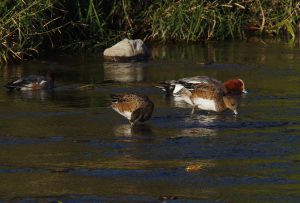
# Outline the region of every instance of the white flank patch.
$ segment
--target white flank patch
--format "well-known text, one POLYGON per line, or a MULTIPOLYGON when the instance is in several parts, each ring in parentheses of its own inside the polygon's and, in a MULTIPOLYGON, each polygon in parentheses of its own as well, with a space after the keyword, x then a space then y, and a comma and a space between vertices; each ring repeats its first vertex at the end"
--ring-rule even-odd
POLYGON ((194 101, 194 102, 198 107, 199 108, 203 110, 217 111, 216 110, 216 104, 214 100, 200 98, 196 98, 192 100, 194 101))
POLYGON ((187 103, 188 104, 192 105, 193 107, 193 104, 190 98, 191 97, 186 96, 182 95, 184 96, 181 95, 179 96, 174 97, 174 101, 177 102, 182 102, 182 101, 187 103))
POLYGON ((26 91, 31 90, 31 88, 25 87, 21 87, 21 89, 19 90, 26 91))
POLYGON ((176 84, 174 89, 173 92, 174 96, 177 96, 175 94, 179 92, 183 87, 184 89, 184 86, 180 84, 176 84))
POLYGON ((47 83, 47 81, 43 80, 40 82, 40 86, 41 85, 45 83, 47 83))
POLYGON ((32 90, 33 84, 31 83, 29 84, 21 87, 22 92, 23 91, 32 90))
POLYGON ((175 98, 174 96, 174 101, 177 102, 179 102, 184 101, 185 103, 185 101, 183 97, 181 96, 176 96, 175 98))
POLYGON ((194 105, 192 101, 189 96, 181 96, 182 99, 187 103, 193 106, 194 105))

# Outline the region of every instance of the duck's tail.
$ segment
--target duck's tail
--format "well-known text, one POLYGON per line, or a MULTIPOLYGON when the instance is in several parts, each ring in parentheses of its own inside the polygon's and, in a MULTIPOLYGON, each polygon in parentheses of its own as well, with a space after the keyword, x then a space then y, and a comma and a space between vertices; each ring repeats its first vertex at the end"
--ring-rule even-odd
POLYGON ((13 84, 13 82, 11 82, 3 86, 9 90, 20 90, 20 86, 13 84))

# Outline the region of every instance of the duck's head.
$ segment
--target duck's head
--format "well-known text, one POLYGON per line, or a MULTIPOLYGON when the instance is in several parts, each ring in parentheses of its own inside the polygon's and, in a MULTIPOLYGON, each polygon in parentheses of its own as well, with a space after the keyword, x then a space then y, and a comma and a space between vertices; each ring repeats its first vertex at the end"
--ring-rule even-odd
POLYGON ((236 94, 247 93, 248 93, 246 89, 245 88, 245 84, 243 80, 241 79, 232 79, 227 81, 226 82, 225 80, 224 85, 228 93, 236 94))
POLYGON ((55 75, 53 71, 52 70, 48 70, 48 71, 46 76, 48 80, 53 80, 54 82, 55 79, 55 75))
POLYGON ((234 96, 230 96, 226 95, 228 96, 223 96, 224 104, 225 102, 225 107, 233 111, 233 112, 236 116, 238 113, 237 108, 238 110, 239 103, 238 99, 234 96))
POLYGON ((49 84, 48 87, 50 89, 54 88, 55 75, 53 71, 51 70, 50 69, 47 73, 46 77, 49 84))

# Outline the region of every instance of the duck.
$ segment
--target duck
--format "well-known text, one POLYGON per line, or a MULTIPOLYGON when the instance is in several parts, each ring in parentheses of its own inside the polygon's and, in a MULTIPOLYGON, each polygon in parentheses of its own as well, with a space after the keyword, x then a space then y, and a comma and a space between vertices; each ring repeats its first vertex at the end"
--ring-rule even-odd
POLYGON ((219 112, 225 111, 227 109, 232 110, 233 114, 237 115, 239 111, 237 111, 239 104, 238 95, 228 94, 221 86, 214 84, 208 83, 204 83, 192 84, 188 83, 184 86, 181 84, 176 84, 177 88, 181 90, 175 93, 176 96, 180 96, 184 101, 192 106, 191 116, 194 112, 197 107, 202 110, 210 111, 219 112))
POLYGON ((114 110, 121 115, 128 119, 129 122, 131 126, 133 126, 137 123, 140 122, 144 122, 150 119, 152 115, 154 107, 154 103, 150 100, 148 96, 144 95, 132 94, 112 94, 111 96, 112 102, 111 106, 113 110, 114 110))
POLYGON ((221 82, 216 79, 206 76, 193 76, 195 77, 190 77, 182 78, 177 80, 173 80, 160 82, 158 86, 155 86, 166 92, 167 95, 171 95, 175 96, 177 95, 176 93, 184 86, 176 85, 177 84, 202 84, 200 83, 211 84, 216 85, 221 87, 226 94, 247 94, 248 92, 245 88, 245 84, 243 80, 241 79, 232 79, 228 80, 223 83, 221 82))
POLYGON ((54 88, 54 83, 55 77, 53 72, 49 70, 46 76, 35 75, 31 75, 22 77, 17 80, 10 82, 4 86, 10 90, 30 91, 41 90, 49 90, 54 88))

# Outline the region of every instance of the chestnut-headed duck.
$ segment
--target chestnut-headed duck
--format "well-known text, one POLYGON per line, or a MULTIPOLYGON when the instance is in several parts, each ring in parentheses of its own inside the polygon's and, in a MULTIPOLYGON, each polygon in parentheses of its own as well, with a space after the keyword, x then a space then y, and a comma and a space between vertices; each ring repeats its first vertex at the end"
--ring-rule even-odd
POLYGON ((186 83, 185 87, 181 84, 176 84, 180 90, 175 95, 180 97, 186 102, 192 106, 192 110, 191 114, 193 114, 196 108, 209 111, 221 112, 227 109, 232 110, 234 114, 238 114, 237 110, 239 103, 238 96, 230 94, 226 94, 221 86, 214 84, 206 83, 202 83, 194 84, 186 83))
POLYGON ((11 90, 19 90, 24 91, 43 90, 49 90, 54 88, 54 83, 55 77, 53 72, 52 71, 48 71, 46 76, 33 75, 25 76, 27 77, 22 77, 19 79, 15 81, 13 81, 5 85, 5 87, 11 90))
POLYGON ((183 84, 211 84, 216 85, 223 89, 226 95, 227 94, 237 94, 248 93, 245 88, 245 85, 242 79, 234 79, 228 80, 223 83, 213 78, 211 78, 207 76, 193 76, 195 77, 180 78, 182 79, 160 82, 159 84, 161 85, 157 86, 155 86, 166 92, 167 94, 175 96, 178 91, 185 85, 183 84), (182 84, 182 86, 178 85, 175 84, 182 84))
POLYGON ((232 79, 225 81, 223 84, 227 90, 227 94, 243 94, 241 93, 247 94, 248 92, 245 88, 245 84, 243 80, 241 79, 232 79))
POLYGON ((111 107, 117 112, 128 119, 131 125, 132 126, 138 122, 143 122, 149 120, 152 114, 154 108, 154 104, 148 97, 143 95, 129 94, 125 94, 121 95, 111 95, 112 101, 112 103, 111 107))

